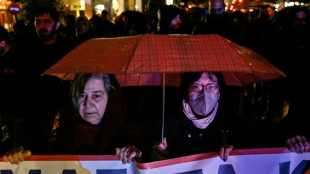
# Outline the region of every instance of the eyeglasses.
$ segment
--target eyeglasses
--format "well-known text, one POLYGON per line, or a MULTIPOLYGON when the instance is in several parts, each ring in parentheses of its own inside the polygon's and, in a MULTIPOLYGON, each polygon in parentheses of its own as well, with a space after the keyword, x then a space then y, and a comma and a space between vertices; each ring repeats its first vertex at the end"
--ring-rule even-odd
POLYGON ((219 86, 217 84, 213 83, 212 83, 205 85, 200 84, 196 83, 193 83, 190 87, 190 91, 193 92, 199 92, 203 90, 204 90, 211 93, 217 93, 219 90, 219 86))

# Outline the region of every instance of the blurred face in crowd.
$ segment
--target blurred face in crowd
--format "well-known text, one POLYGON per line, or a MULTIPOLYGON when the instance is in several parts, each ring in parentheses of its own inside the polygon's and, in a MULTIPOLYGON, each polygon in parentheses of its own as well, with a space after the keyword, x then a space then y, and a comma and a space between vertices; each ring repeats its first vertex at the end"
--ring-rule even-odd
POLYGON ((87 23, 84 21, 77 21, 76 25, 76 29, 78 34, 85 34, 87 31, 87 23))
POLYGON ((223 3, 221 2, 223 1, 213 0, 211 4, 211 13, 217 15, 223 15, 224 13, 225 8, 223 3))
POLYGON ((2 40, 4 41, 0 41, 0 56, 4 55, 6 48, 6 41, 2 40))
POLYGON ((307 24, 306 20, 307 16, 305 12, 304 11, 300 11, 296 13, 295 16, 294 21, 293 19, 293 24, 294 28, 298 31, 300 31, 304 30, 307 24))
POLYGON ((83 92, 79 94, 78 101, 78 109, 80 116, 81 114, 82 119, 90 123, 95 125, 100 123, 104 115, 106 108, 108 100, 108 95, 104 87, 104 83, 102 80, 98 79, 90 79, 86 84, 83 92))
POLYGON ((269 20, 272 20, 274 18, 275 14, 275 10, 273 8, 269 7, 266 9, 268 16, 269 20))
POLYGON ((37 33, 40 38, 44 43, 48 45, 49 44, 53 44, 56 39, 56 31, 58 28, 60 24, 59 22, 55 23, 55 22, 51 16, 47 13, 44 14, 40 16, 36 17, 35 18, 35 24, 37 33))
POLYGON ((174 29, 175 30, 179 30, 180 28, 180 26, 182 22, 180 18, 180 15, 179 14, 175 16, 171 21, 170 27, 174 29))

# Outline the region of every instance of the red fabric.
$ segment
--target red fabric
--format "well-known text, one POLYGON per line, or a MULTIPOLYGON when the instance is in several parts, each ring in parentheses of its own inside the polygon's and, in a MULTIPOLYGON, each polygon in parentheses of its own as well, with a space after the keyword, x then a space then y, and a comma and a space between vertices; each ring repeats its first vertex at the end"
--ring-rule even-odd
POLYGON ((96 137, 97 138, 98 138, 97 135, 100 129, 100 126, 98 125, 92 125, 88 123, 84 123, 80 122, 76 124, 76 129, 75 129, 77 132, 77 139, 79 140, 80 146, 85 147, 91 147, 96 137))
POLYGON ((143 85, 152 86, 162 85, 162 75, 164 74, 170 81, 166 81, 166 86, 175 86, 179 81, 178 74, 186 72, 200 72, 204 71, 221 72, 223 73, 227 85, 242 86, 252 83, 286 77, 286 75, 261 56, 249 49, 238 45, 216 34, 194 35, 170 35, 147 34, 143 35, 125 37, 92 39, 85 42, 74 49, 61 60, 44 73, 54 75, 64 79, 69 79, 73 77, 73 74, 79 72, 116 74, 121 86, 139 86, 143 85))

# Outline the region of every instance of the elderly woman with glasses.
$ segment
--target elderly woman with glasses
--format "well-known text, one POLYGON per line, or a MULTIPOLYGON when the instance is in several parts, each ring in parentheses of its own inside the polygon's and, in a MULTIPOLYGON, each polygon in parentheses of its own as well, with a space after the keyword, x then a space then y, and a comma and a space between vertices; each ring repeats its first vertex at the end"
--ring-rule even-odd
POLYGON ((165 131, 166 129, 164 141, 155 145, 153 150, 152 157, 153 160, 172 158, 202 153, 219 151, 219 155, 222 160, 226 161, 230 152, 233 148, 233 146, 228 144, 226 136, 228 132, 225 115, 220 103, 221 89, 224 85, 223 77, 220 73, 202 72, 197 73, 185 73, 182 78, 181 85, 182 98, 181 103, 178 104, 180 107, 176 113, 168 116, 165 131))

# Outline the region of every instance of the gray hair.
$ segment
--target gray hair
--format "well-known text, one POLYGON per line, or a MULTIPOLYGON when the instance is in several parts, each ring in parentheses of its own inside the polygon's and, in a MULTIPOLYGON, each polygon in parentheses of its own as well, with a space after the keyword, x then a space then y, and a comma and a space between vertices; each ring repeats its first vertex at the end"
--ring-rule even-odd
POLYGON ((112 87, 110 82, 110 78, 108 74, 104 74, 86 73, 82 73, 80 74, 76 74, 73 81, 72 82, 71 89, 71 93, 72 101, 75 107, 75 109, 77 109, 78 103, 79 94, 83 92, 86 84, 90 79, 95 79, 102 80, 104 84, 104 87, 108 95, 109 95, 110 91, 111 86, 112 87))

